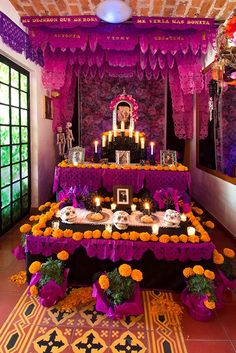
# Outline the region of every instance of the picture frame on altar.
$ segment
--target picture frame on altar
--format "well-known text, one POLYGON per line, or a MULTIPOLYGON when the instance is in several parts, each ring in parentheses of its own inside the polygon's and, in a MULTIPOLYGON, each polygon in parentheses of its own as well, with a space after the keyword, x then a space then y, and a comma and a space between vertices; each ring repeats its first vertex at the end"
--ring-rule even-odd
POLYGON ((126 151, 116 150, 115 152, 116 160, 116 164, 122 165, 126 165, 130 164, 130 151, 126 151))
POLYGON ((78 165, 78 163, 83 163, 85 159, 85 148, 79 147, 81 146, 77 146, 70 149, 68 155, 68 162, 69 164, 78 165))
POLYGON ((52 98, 48 96, 44 96, 44 118, 46 119, 53 120, 53 113, 52 102, 52 98))
POLYGON ((161 150, 160 153, 160 164, 163 166, 176 165, 177 163, 177 155, 176 151, 172 150, 161 150))
POLYGON ((132 202, 132 190, 131 186, 127 185, 116 185, 114 186, 113 187, 113 202, 117 205, 117 209, 125 209, 130 207, 132 202))

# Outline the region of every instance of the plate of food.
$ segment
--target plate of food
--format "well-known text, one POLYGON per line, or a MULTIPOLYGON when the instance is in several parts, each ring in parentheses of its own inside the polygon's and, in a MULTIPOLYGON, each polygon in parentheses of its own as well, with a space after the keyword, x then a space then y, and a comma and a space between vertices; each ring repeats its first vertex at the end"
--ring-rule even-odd
POLYGON ((155 224, 158 220, 158 217, 154 215, 146 215, 140 214, 142 215, 137 215, 136 217, 136 221, 140 222, 144 224, 153 224, 155 221, 155 224))
POLYGON ((104 222, 108 220, 109 219, 109 215, 107 213, 103 212, 92 212, 88 214, 87 213, 86 219, 87 219, 91 222, 104 222))

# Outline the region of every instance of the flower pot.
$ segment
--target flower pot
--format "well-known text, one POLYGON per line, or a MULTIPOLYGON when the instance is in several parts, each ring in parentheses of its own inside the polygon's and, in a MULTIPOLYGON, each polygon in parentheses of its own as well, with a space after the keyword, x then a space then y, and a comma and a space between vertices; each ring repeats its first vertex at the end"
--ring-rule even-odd
MULTIPOLYGON (((50 307, 56 304, 60 299, 64 298, 67 287, 67 279, 69 271, 68 267, 64 271, 63 275, 64 279, 62 284, 58 285, 53 279, 48 282, 39 290, 38 295, 39 301, 42 306, 46 307, 50 307)), ((32 276, 29 286, 35 285, 39 282, 40 278, 40 273, 38 272, 32 276)))
POLYGON ((134 293, 128 301, 120 305, 116 305, 112 306, 105 293, 101 288, 97 281, 96 283, 93 284, 93 292, 92 296, 96 298, 96 309, 97 311, 105 313, 108 317, 115 318, 120 318, 125 317, 129 315, 139 315, 143 313, 143 308, 141 300, 141 296, 139 286, 137 283, 135 288, 134 293))
POLYGON ((223 271, 219 270, 218 270, 216 274, 216 279, 217 283, 219 283, 223 285, 225 289, 227 289, 231 290, 236 288, 236 279, 232 280, 228 279, 224 273, 223 271))
POLYGON ((12 248, 12 253, 15 257, 17 260, 21 260, 26 258, 25 252, 25 248, 21 245, 18 246, 16 246, 13 250, 12 248))
POLYGON ((213 316, 213 311, 205 307, 204 302, 209 297, 205 296, 199 296, 195 294, 191 293, 189 293, 187 288, 186 288, 182 291, 181 295, 181 299, 183 303, 188 309, 189 314, 196 320, 199 321, 209 321, 213 316))

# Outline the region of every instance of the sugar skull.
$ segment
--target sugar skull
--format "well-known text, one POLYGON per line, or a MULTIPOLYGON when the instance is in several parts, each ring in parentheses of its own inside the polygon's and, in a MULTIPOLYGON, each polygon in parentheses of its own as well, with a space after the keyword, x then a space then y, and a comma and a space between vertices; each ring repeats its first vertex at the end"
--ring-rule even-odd
POLYGON ((73 224, 73 223, 77 223, 77 216, 76 209, 72 206, 66 206, 60 210, 60 216, 63 222, 73 224))
POLYGON ((118 211, 113 214, 113 223, 117 229, 122 230, 124 230, 128 228, 129 222, 129 214, 127 212, 123 211, 118 211))
POLYGON ((178 227, 180 223, 181 217, 180 219, 180 214, 176 211, 172 209, 168 209, 165 211, 164 218, 164 225, 167 227, 178 227))

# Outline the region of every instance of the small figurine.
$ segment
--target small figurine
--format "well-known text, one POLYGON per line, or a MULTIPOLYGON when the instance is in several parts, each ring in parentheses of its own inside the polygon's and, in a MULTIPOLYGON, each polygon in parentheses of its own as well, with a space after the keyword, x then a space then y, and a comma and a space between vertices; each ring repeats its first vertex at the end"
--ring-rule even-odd
POLYGON ((63 131, 61 126, 60 126, 58 127, 57 128, 57 139, 56 143, 58 146, 59 152, 59 156, 62 156, 63 158, 65 151, 65 147, 66 143, 65 134, 63 131))
POLYGON ((67 122, 66 125, 66 140, 67 148, 67 152, 69 152, 69 151, 72 147, 72 141, 74 141, 74 139, 72 131, 70 128, 72 127, 72 123, 71 122, 67 122))

